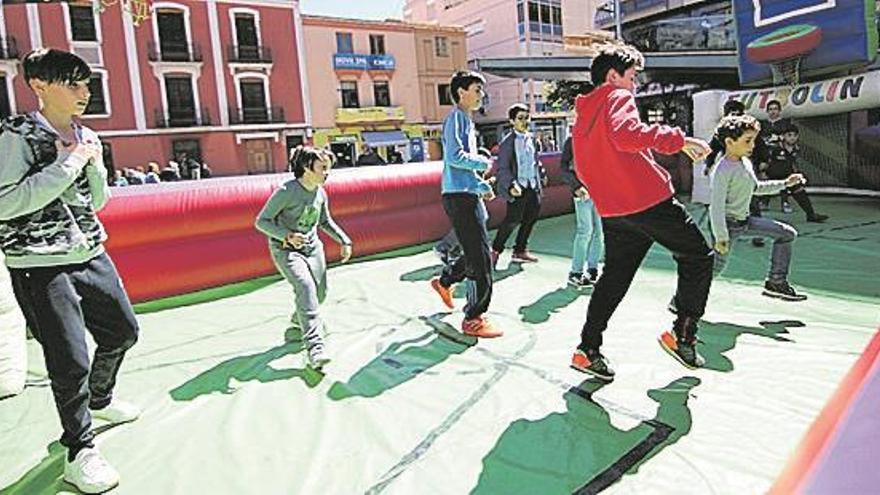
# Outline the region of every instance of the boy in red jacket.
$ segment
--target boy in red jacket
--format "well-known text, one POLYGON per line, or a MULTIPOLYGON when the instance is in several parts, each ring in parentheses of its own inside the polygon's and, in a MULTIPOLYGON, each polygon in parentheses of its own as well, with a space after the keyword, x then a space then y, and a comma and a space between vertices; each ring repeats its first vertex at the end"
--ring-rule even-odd
POLYGON ((624 45, 614 45, 605 49, 592 61, 591 76, 596 88, 587 95, 578 96, 575 103, 577 115, 572 134, 575 168, 578 179, 588 188, 602 219, 606 251, 604 268, 591 297, 579 345, 572 359, 571 367, 606 381, 613 380, 614 372, 600 351, 603 333, 611 316, 626 293, 639 266, 653 243, 657 242, 672 252, 678 266, 678 285, 676 295, 678 314, 671 331, 664 332, 660 337, 660 344, 667 352, 688 368, 699 368, 705 361, 695 352, 697 323, 704 311, 712 278, 713 255, 702 234, 685 209, 673 196, 674 191, 669 173, 656 163, 650 152, 670 154, 682 151, 695 161, 710 153, 708 145, 702 140, 686 137, 679 128, 641 123, 634 96, 637 72, 643 67, 644 59, 635 48, 624 45))

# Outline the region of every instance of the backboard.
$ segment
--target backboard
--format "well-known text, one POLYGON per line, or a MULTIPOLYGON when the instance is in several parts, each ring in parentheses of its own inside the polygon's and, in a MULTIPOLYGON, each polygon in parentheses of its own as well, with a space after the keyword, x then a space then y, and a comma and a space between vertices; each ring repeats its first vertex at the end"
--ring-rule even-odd
POLYGON ((737 28, 739 72, 741 85, 748 86, 768 85, 774 81, 771 65, 776 69, 782 67, 800 77, 799 82, 871 63, 877 55, 878 39, 875 17, 875 0, 733 0, 737 28))

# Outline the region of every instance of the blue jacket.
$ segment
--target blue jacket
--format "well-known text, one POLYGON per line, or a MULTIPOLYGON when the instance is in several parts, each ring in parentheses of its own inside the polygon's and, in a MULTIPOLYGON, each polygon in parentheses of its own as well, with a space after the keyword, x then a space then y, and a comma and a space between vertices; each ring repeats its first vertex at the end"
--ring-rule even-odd
MULTIPOLYGON (((498 155, 496 162, 497 191, 500 197, 509 202, 513 200, 509 191, 511 187, 518 179, 518 160, 515 147, 516 135, 515 131, 510 131, 502 140, 499 146, 498 155)), ((537 175, 537 187, 536 191, 539 197, 542 195, 543 183, 546 177, 546 173, 541 163, 538 158, 537 148, 536 146, 535 159, 535 168, 537 175)))
POLYGON ((444 165, 442 177, 442 194, 463 192, 480 195, 491 191, 491 185, 481 178, 481 173, 489 169, 491 161, 477 153, 476 136, 473 120, 462 110, 456 105, 443 122, 442 142, 444 159, 444 165))

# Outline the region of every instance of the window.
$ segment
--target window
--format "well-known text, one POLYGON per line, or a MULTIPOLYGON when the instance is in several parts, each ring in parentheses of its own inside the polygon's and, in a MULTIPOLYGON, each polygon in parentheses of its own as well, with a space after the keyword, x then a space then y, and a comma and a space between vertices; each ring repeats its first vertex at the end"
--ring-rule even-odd
POLYGON ((245 123, 253 123, 268 122, 269 118, 268 111, 266 107, 266 97, 264 84, 262 80, 241 80, 239 85, 241 97, 242 111, 242 118, 245 123))
POLYGON ((176 76, 165 76, 166 95, 168 122, 170 126, 181 126, 196 124, 196 111, 192 80, 189 76, 182 77, 176 76))
POLYGON ((202 161, 202 155, 200 141, 196 139, 181 139, 172 141, 172 159, 179 160, 180 155, 184 153, 189 157, 192 158, 201 163, 202 161))
POLYGON ((360 107, 359 103, 357 83, 353 81, 341 81, 342 105, 343 108, 358 108, 360 107))
POLYGON ((439 105, 454 105, 451 95, 450 88, 450 84, 439 84, 437 87, 438 99, 439 105))
POLYGON ((156 23, 158 28, 159 40, 159 47, 161 55, 161 60, 170 61, 190 61, 192 57, 190 52, 191 48, 188 44, 186 32, 186 24, 184 15, 182 11, 174 10, 160 11, 156 13, 156 23))
POLYGON ((384 35, 369 35, 370 45, 370 53, 373 55, 385 55, 385 50, 384 35))
POLYGON ((11 109, 7 87, 7 81, 5 75, 0 75, 0 118, 5 118, 11 114, 11 109))
POLYGON ((535 23, 539 23, 539 9, 538 4, 533 1, 528 4, 529 16, 529 21, 535 23))
POLYGON ((435 55, 438 57, 449 57, 448 42, 448 38, 443 36, 436 36, 435 39, 435 55))
POLYGON ((551 21, 550 6, 546 4, 541 4, 540 6, 541 22, 549 24, 551 21))
POLYGON ((390 91, 389 83, 386 81, 375 81, 374 84, 374 96, 375 106, 384 107, 391 106, 390 91))
POLYGON ((337 32, 336 35, 337 53, 354 53, 352 37, 352 33, 343 33, 337 32))
POLYGON ((89 41, 94 42, 98 41, 94 15, 94 12, 91 6, 79 5, 69 5, 68 9, 69 13, 72 41, 89 41))
POLYGON ((517 5, 517 22, 519 23, 523 23, 525 18, 524 13, 524 5, 522 1, 519 1, 517 5))
POLYGON ((88 85, 91 96, 87 107, 84 113, 86 115, 102 115, 107 114, 107 109, 104 91, 103 78, 101 74, 93 74, 91 77, 88 85))

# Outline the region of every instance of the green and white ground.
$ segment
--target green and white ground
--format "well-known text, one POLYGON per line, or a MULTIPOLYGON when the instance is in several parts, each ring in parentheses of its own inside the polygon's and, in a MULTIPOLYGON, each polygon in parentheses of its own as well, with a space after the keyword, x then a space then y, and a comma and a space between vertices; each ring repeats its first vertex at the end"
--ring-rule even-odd
MULTIPOLYGON (((700 332, 707 368, 690 372, 664 354, 655 339, 673 320, 665 308, 675 286, 674 264, 663 248, 653 248, 607 330, 604 350, 619 374, 614 383, 603 386, 568 368, 591 293, 565 288, 574 220, 571 215, 544 220, 536 228, 531 246, 542 261, 529 265, 509 264, 509 252, 501 257, 490 315, 507 333, 500 339, 476 342, 457 333, 461 311, 448 312, 427 283, 439 265, 426 245, 330 269, 330 294, 322 309, 333 359, 324 376, 304 368, 301 343, 285 341, 292 301, 291 288, 276 276, 139 306, 142 337, 124 362, 117 395, 143 406, 144 414, 136 423, 101 429, 97 444, 122 475, 121 494, 414 494, 521 494, 592 493, 608 487, 608 493, 765 493, 832 392, 879 326, 880 217, 877 200, 818 198, 819 210, 833 215, 829 224, 805 224, 801 212, 786 216, 802 233, 795 245, 792 284, 810 294, 806 303, 787 303, 760 296, 770 250, 739 241, 726 275, 715 281, 700 332)), ((0 402, 0 494, 34 494, 76 491, 61 480, 64 451, 57 442, 60 429, 49 387, 31 386, 21 396, 0 402)), ((32 374, 44 374, 39 346, 29 341, 32 374)))

